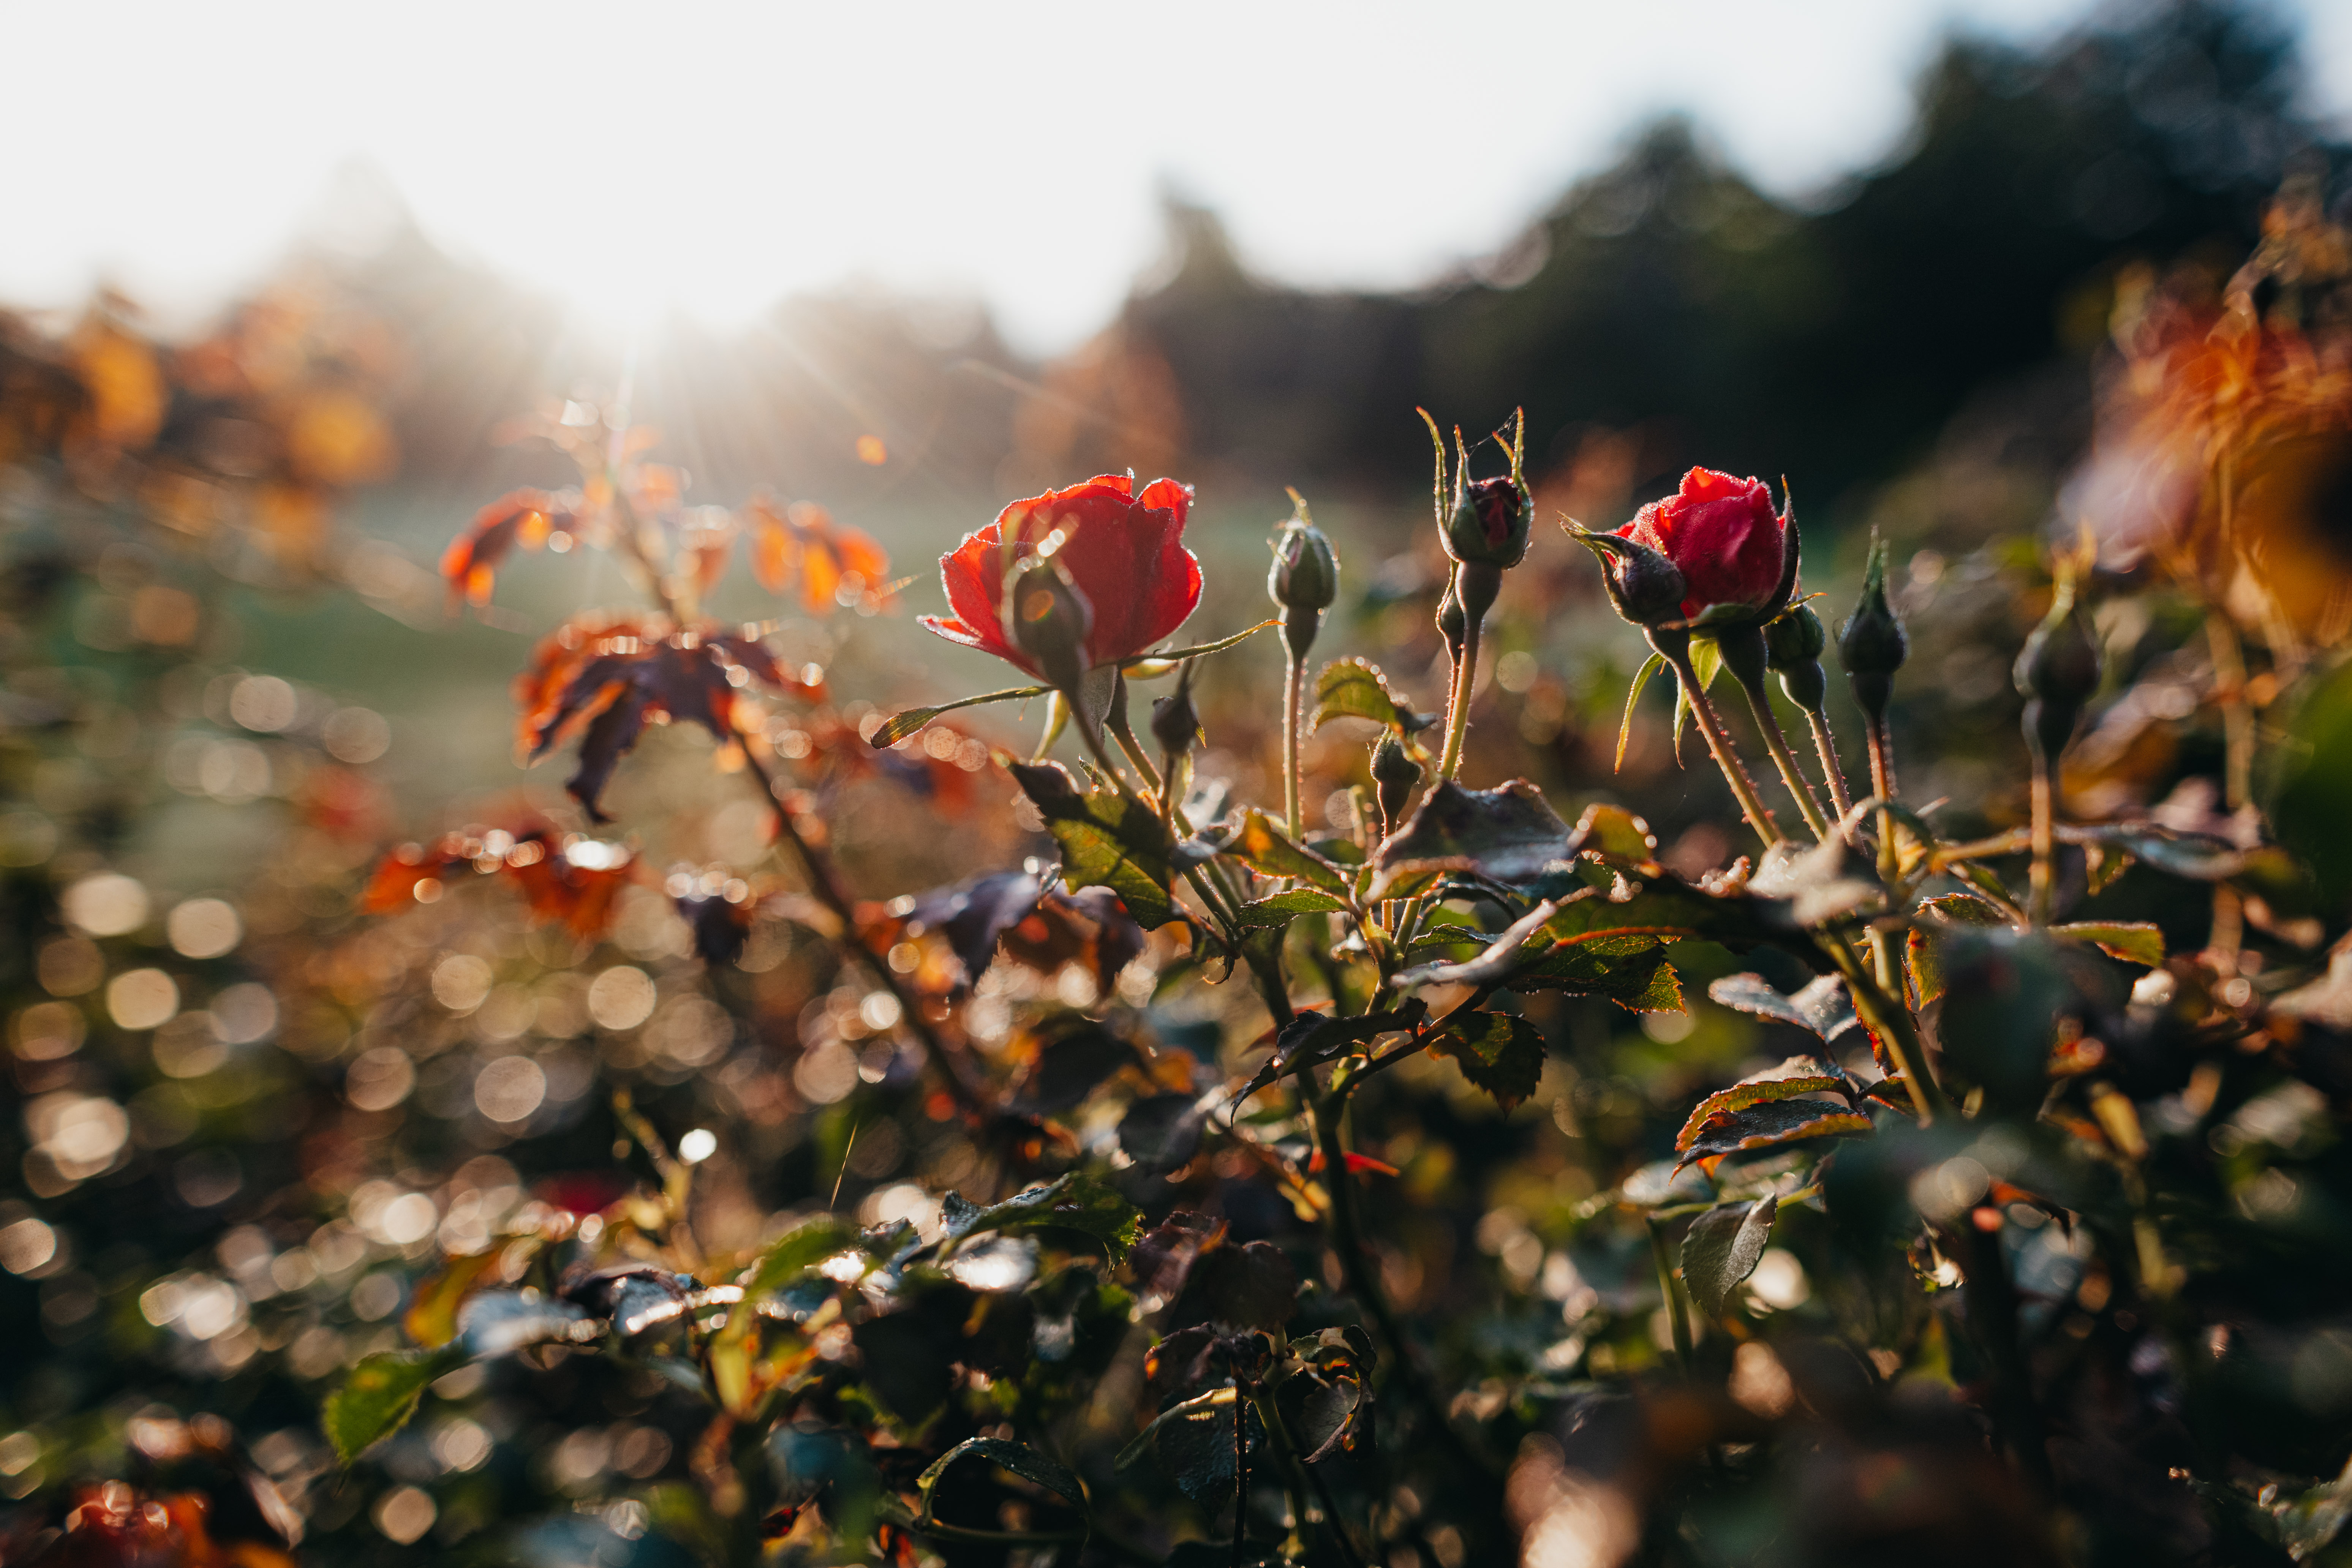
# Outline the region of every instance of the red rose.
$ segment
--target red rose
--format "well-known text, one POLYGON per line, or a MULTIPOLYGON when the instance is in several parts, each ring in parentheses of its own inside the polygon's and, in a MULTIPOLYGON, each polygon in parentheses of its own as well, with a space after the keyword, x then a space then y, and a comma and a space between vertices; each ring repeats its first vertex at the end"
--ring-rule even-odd
POLYGON ((1727 605, 1760 610, 1773 607, 1783 595, 1787 561, 1787 520, 1774 511, 1768 486, 1760 481, 1696 467, 1686 473, 1677 494, 1642 507, 1634 520, 1616 532, 1664 553, 1683 574, 1687 594, 1681 607, 1685 619, 1696 619, 1713 605, 1727 605))
POLYGON ((1000 617, 1007 570, 1060 532, 1055 555, 1093 612, 1085 647, 1090 668, 1142 654, 1176 630, 1198 605, 1203 585, 1200 563, 1181 541, 1193 491, 1171 479, 1157 479, 1135 496, 1132 476, 1104 475, 1072 488, 1014 502, 987 527, 971 534, 941 560, 942 581, 953 617, 921 616, 922 626, 951 641, 982 649, 1043 679, 1045 673, 1008 638, 1000 617))

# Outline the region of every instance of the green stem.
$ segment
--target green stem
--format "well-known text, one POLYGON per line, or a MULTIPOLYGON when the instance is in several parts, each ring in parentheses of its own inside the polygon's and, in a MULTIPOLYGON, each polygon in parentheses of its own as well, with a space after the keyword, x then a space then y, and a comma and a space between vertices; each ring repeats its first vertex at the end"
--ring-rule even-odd
POLYGON ((1652 645, 1673 668, 1716 763, 1726 778, 1749 826, 1768 849, 1780 837, 1743 763, 1734 750, 1704 687, 1698 681, 1689 658, 1687 638, 1677 641, 1653 632, 1652 645))
POLYGON ((1648 1216, 1647 1227, 1654 1260, 1662 1289, 1665 1310, 1669 1316, 1672 1340, 1682 1373, 1687 1382, 1694 1377, 1692 1336, 1664 1237, 1664 1227, 1655 1215, 1648 1216))
POLYGON ((1481 638, 1480 619, 1465 615, 1463 646, 1456 660, 1448 709, 1446 738, 1439 767, 1439 778, 1451 781, 1458 773, 1466 734, 1469 710, 1481 638))
POLYGON ((2054 794, 2052 764, 2037 745, 2032 765, 2031 799, 2032 860, 2030 873, 2030 917, 2033 926, 2042 927, 2049 924, 2054 900, 2054 794))
MULTIPOLYGON (((1075 727, 1097 764, 1129 799, 1158 817, 1161 812, 1138 795, 1109 754, 1100 736, 1081 720, 1075 727)), ((1211 914, 1226 926, 1228 940, 1238 942, 1240 926, 1235 904, 1230 904, 1212 893, 1210 881, 1202 877, 1200 867, 1188 867, 1182 874, 1211 914)), ((1141 765, 1139 742, 1129 754, 1141 765)), ((1130 742, 1128 736, 1118 736, 1124 749, 1130 742)), ((1233 897, 1229 889, 1224 889, 1226 899, 1233 897)))
POLYGON ((1782 778, 1785 786, 1818 841, 1826 841, 1832 830, 1810 784, 1801 772, 1761 681, 1751 683, 1742 680, 1741 684, 1766 747, 1782 778))
POLYGON ((1938 1085, 1928 1071, 1924 1047, 1909 1012, 1894 999, 1901 988, 1898 976, 1892 987, 1885 984, 1886 949, 1880 932, 1873 935, 1879 942, 1880 978, 1874 979, 1862 969, 1858 956, 1843 938, 1825 942, 1822 945, 1844 978, 1858 1016, 1868 1029, 1881 1040, 1903 1077, 1922 1126, 1932 1125, 1937 1114, 1948 1108, 1938 1085))
POLYGON ((1301 840, 1303 828, 1300 797, 1300 757, 1299 736, 1305 663, 1295 651, 1287 654, 1284 717, 1283 758, 1286 811, 1288 836, 1295 844, 1301 840))

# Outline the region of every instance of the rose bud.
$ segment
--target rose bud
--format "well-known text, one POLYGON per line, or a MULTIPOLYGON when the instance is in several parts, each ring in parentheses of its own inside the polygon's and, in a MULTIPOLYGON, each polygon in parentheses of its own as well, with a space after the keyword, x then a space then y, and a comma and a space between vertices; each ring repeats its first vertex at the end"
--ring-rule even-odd
POLYGON ((1202 724, 1189 693, 1190 677, 1189 668, 1174 693, 1153 700, 1150 728, 1162 752, 1171 756, 1187 753, 1201 737, 1202 724))
POLYGON ((1822 712, 1826 700, 1826 678, 1820 658, 1826 647, 1826 631, 1817 614, 1806 604, 1799 603, 1764 627, 1768 667, 1780 674, 1783 688, 1790 700, 1808 712, 1822 712))
POLYGON ((1792 514, 1774 511, 1768 486, 1757 480, 1696 467, 1685 473, 1677 494, 1643 506, 1615 537, 1635 542, 1665 556, 1684 576, 1683 619, 1689 622, 1763 621, 1780 613, 1793 594, 1800 542, 1792 514))
POLYGON ((1402 740, 1393 731, 1381 735, 1370 752, 1370 771, 1377 789, 1377 797, 1382 818, 1382 837, 1391 835, 1400 825, 1413 791, 1423 777, 1423 769, 1412 759, 1402 740))
POLYGON ((1297 500, 1298 514, 1283 523, 1273 542, 1274 557, 1267 583, 1268 595, 1281 610, 1285 638, 1294 657, 1303 658, 1316 637, 1323 612, 1337 599, 1339 564, 1328 539, 1307 517, 1303 500, 1297 500))
POLYGON ((2057 759, 2071 739, 2084 704, 2100 689, 2102 671, 2101 651, 2087 617, 2075 599, 2072 576, 2061 576, 2050 610, 2026 641, 2013 670, 2017 689, 2028 699, 2022 717, 2026 738, 2042 760, 2057 759))
POLYGON ((1592 550, 1602 564, 1604 588, 1619 616, 1633 624, 1650 627, 1680 617, 1686 589, 1683 574, 1665 554, 1637 540, 1620 534, 1600 534, 1572 523, 1567 524, 1572 536, 1592 550))
POLYGON ((1026 663, 1066 696, 1076 692, 1091 664, 1086 645, 1094 622, 1093 609, 1056 558, 1034 555, 1021 562, 1005 578, 1001 623, 1026 663))
POLYGON ((1885 546, 1874 540, 1863 592, 1854 612, 1840 631, 1840 655, 1858 702, 1874 721, 1883 717, 1891 697, 1893 677, 1907 658, 1907 636, 1885 593, 1885 546))
POLYGON ((1447 553, 1456 562, 1506 571, 1518 564, 1528 552, 1534 507, 1528 487, 1516 477, 1498 477, 1465 483, 1458 473, 1454 502, 1442 536, 1447 553))

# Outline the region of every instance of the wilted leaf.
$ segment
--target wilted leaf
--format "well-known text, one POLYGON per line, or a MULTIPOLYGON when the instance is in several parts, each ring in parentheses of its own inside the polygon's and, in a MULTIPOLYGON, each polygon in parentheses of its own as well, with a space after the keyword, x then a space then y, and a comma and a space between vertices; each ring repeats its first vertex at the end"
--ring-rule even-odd
POLYGON ((1692 1297, 1711 1317, 1721 1316, 1730 1292, 1754 1271, 1769 1243, 1778 1210, 1778 1197, 1769 1194, 1752 1204, 1718 1206, 1696 1217, 1685 1236, 1680 1250, 1680 1268, 1692 1297))
POLYGON ((1435 722, 1434 716, 1416 713, 1394 696, 1378 667, 1360 658, 1351 658, 1328 662, 1316 679, 1315 703, 1309 721, 1310 731, 1339 717, 1364 718, 1407 734, 1423 730, 1435 722))
POLYGON ((957 1444, 922 1472, 917 1482, 921 1506, 917 1527, 928 1526, 933 1520, 934 1492, 940 1479, 951 1466, 967 1458, 981 1458, 1063 1498, 1083 1515, 1088 1512, 1088 1501, 1077 1477, 1055 1460, 1021 1444, 992 1437, 972 1437, 957 1444))
POLYGON ((1118 896, 1134 919, 1146 929, 1156 928, 1174 917, 1169 889, 1173 846, 1164 823, 1138 800, 1112 788, 1082 792, 1059 764, 1013 763, 1009 767, 1024 792, 1040 812, 1062 852, 1063 879, 1073 888, 1106 887, 1118 896))
POLYGON ((2123 921, 2088 921, 2066 923, 2051 928, 2052 934, 2093 943, 2113 957, 2149 967, 2162 965, 2165 958, 2165 944, 2160 928, 2150 922, 2123 921))
POLYGON ((479 1291, 467 1298, 457 1314, 457 1341, 471 1358, 488 1359, 540 1343, 581 1342, 594 1337, 599 1329, 580 1306, 530 1289, 479 1291))
POLYGON ((328 1397, 322 1411, 322 1426, 342 1464, 349 1467, 369 1447, 400 1429, 413 1415, 425 1388, 439 1377, 465 1363, 468 1356, 461 1347, 447 1345, 437 1349, 400 1352, 381 1352, 361 1359, 341 1386, 328 1397))
POLYGON ((1700 1130, 1683 1151, 1678 1166, 1721 1155, 1756 1151, 1814 1138, 1869 1134, 1874 1129, 1868 1117, 1841 1105, 1804 1100, 1780 1100, 1752 1104, 1742 1110, 1717 1116, 1700 1130))
POLYGON ((522 489, 511 491, 482 508, 446 550, 438 569, 449 585, 452 609, 460 596, 478 606, 490 601, 498 564, 517 546, 535 550, 555 534, 572 535, 580 528, 580 497, 575 493, 560 498, 543 490, 522 489))
POLYGON ((844 601, 878 603, 887 596, 888 558, 877 542, 860 531, 836 523, 822 506, 801 501, 783 508, 762 497, 744 505, 740 521, 751 536, 753 575, 769 593, 782 594, 797 580, 803 607, 812 615, 826 615, 844 601))
POLYGON ((1047 1227, 1075 1229, 1100 1242, 1112 1263, 1122 1262, 1139 1234, 1141 1213, 1115 1190, 1092 1176, 1074 1172, 983 1209, 950 1192, 941 1202, 948 1236, 957 1241, 975 1233, 992 1230, 1013 1231, 1047 1227))
POLYGON ((1530 1096, 1539 1082, 1545 1060, 1544 1035, 1533 1023, 1515 1014, 1479 1011, 1431 1035, 1430 1047, 1452 1058, 1470 1082, 1489 1094, 1507 1111, 1530 1096))
POLYGON ((1505 884, 1530 879, 1573 851, 1573 835, 1535 785, 1523 779, 1514 779, 1491 790, 1473 791, 1444 780, 1432 787, 1401 829, 1381 844, 1372 859, 1376 878, 1369 897, 1387 897, 1402 880, 1448 871, 1471 872, 1505 884))
POLYGON ((1804 1094, 1827 1091, 1843 1093, 1852 1086, 1843 1073, 1831 1064, 1808 1055, 1788 1058, 1776 1068, 1747 1079, 1704 1098, 1693 1110, 1675 1142, 1678 1152, 1688 1150, 1709 1121, 1756 1104, 1795 1099, 1804 1094))
POLYGON ((1217 1098, 1170 1092, 1134 1101, 1118 1125, 1118 1142, 1139 1168, 1153 1173, 1166 1173, 1190 1162, 1198 1151, 1202 1135, 1217 1098))

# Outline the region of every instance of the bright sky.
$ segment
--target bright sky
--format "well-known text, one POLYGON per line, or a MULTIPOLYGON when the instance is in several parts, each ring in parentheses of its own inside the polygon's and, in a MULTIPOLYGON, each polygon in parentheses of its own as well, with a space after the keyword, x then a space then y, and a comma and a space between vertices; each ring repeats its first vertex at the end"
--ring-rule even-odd
MULTIPOLYGON (((1146 6, 1117 0, 614 5, 412 0, 395 5, 0 0, 0 300, 65 304, 102 276, 165 309, 187 310, 255 278, 320 214, 323 196, 357 160, 381 172, 437 241, 621 325, 677 307, 719 325, 752 315, 785 293, 862 276, 908 288, 982 294, 1024 347, 1058 348, 1099 325, 1158 249, 1157 191, 1165 184, 1221 211, 1251 266, 1300 283, 1409 284, 1504 243, 1572 176, 1601 164, 1630 126, 1662 109, 1686 109, 1768 187, 1796 194, 1888 152, 1907 119, 1911 79, 1951 25, 2039 38, 2081 13, 2081 0, 1545 0, 1518 5, 1204 0, 1146 6)), ((2306 27, 2324 108, 2352 110, 2352 5, 2280 0, 2306 27)))

